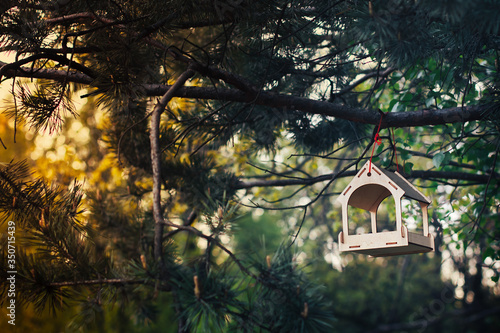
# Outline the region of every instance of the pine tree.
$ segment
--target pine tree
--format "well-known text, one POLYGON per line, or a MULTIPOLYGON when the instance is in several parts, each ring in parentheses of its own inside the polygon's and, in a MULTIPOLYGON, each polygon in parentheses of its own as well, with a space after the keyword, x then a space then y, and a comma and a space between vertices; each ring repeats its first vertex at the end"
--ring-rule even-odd
MULTIPOLYGON (((500 226, 494 209, 498 202, 499 103, 498 98, 499 4, 489 1, 299 1, 206 0, 202 1, 68 0, 4 2, 0 8, 1 51, 16 57, 0 64, 0 81, 12 91, 13 103, 6 113, 19 126, 25 124, 33 130, 58 135, 69 117, 79 117, 73 100, 81 97, 105 111, 106 125, 97 132, 124 178, 114 184, 101 184, 92 189, 79 182, 52 183, 32 173, 27 162, 11 161, 0 168, 0 208, 3 224, 15 221, 17 246, 17 302, 56 311, 76 301, 82 310, 74 326, 91 327, 96 317, 118 305, 124 316, 155 322, 163 303, 172 307, 178 332, 325 332, 332 329, 335 316, 322 288, 313 282, 292 252, 306 218, 316 217, 319 203, 330 208, 329 197, 342 186, 341 178, 355 175, 355 169, 369 157, 386 168, 400 168, 407 176, 435 188, 451 184, 463 202, 457 203, 452 196, 449 204, 469 207, 458 228, 444 226, 448 233, 456 233, 464 246, 477 246, 493 268, 500 256, 498 248, 500 226), (250 209, 288 210, 300 215, 292 236, 272 255, 257 258, 235 252, 225 240, 237 227, 237 215, 250 209), (288 154, 287 162, 262 163, 263 156, 272 158, 288 154), (384 140, 370 157, 377 129, 384 140), (473 188, 475 196, 465 195, 473 188)), ((3 239, 0 275, 2 300, 8 291, 7 239, 3 239)), ((327 226, 333 235, 338 227, 327 226)))

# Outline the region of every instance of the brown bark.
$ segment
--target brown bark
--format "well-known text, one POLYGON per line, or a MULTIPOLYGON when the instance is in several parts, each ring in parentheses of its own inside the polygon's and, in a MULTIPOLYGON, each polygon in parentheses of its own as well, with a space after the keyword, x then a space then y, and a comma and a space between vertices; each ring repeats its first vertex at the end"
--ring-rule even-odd
MULTIPOLYGON (((209 87, 181 87, 175 90, 173 97, 196 99, 228 101, 253 104, 288 110, 296 110, 308 113, 333 117, 351 121, 376 125, 380 122, 380 114, 374 110, 358 108, 345 105, 315 100, 308 98, 289 95, 277 94, 264 91, 256 91, 240 77, 228 73, 216 72, 212 69, 201 70, 197 69, 213 78, 220 79, 238 86, 239 89, 229 89, 209 87)), ((478 120, 482 120, 489 107, 488 105, 479 105, 475 106, 456 107, 444 109, 430 109, 414 111, 389 113, 384 117, 381 128, 390 127, 407 127, 441 125, 445 124, 478 120)), ((91 77, 82 73, 48 69, 7 68, 3 71, 0 70, 4 77, 26 77, 41 78, 58 81, 76 82, 89 85, 93 81, 91 77)), ((171 89, 171 85, 151 84, 136 86, 149 96, 161 96, 171 89)), ((0 67, 7 65, 0 61, 0 67)))
POLYGON ((164 220, 162 215, 161 200, 161 185, 162 181, 161 172, 161 149, 159 141, 160 121, 160 117, 168 103, 174 96, 176 90, 183 86, 188 79, 194 75, 194 71, 189 69, 179 77, 175 84, 169 88, 155 106, 151 118, 150 138, 151 148, 151 156, 153 180, 153 212, 155 223, 154 248, 154 257, 157 262, 161 261, 163 232, 164 220))

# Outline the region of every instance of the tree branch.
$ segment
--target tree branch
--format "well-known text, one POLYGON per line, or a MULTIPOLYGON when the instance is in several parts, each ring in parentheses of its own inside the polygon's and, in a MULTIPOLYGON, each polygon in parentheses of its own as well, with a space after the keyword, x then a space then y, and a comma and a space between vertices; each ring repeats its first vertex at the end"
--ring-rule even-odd
MULTIPOLYGON (((262 91, 258 93, 246 92, 233 89, 221 89, 209 87, 185 87, 177 91, 176 97, 220 100, 255 104, 284 109, 302 111, 308 113, 334 117, 355 122, 377 125, 380 120, 380 114, 374 110, 359 108, 301 97, 273 93, 262 91)), ((436 125, 477 120, 482 120, 485 112, 490 106, 484 105, 457 107, 444 109, 426 110, 390 113, 385 116, 380 128, 393 127, 407 127, 436 125)), ((164 85, 143 85, 145 93, 151 96, 156 96, 166 89, 164 85)))
MULTIPOLYGON (((50 26, 60 24, 70 24, 85 19, 89 19, 99 21, 106 24, 122 24, 125 22, 120 22, 107 18, 95 15, 94 13, 88 12, 81 12, 79 13, 75 13, 47 19, 43 20, 45 24, 50 26)), ((124 28, 123 24, 121 27, 124 28)))
MULTIPOLYGON (((434 155, 417 151, 415 151, 403 148, 398 148, 414 156, 424 157, 432 160, 434 157, 434 155)), ((476 170, 476 166, 468 164, 455 162, 456 161, 449 161, 448 164, 452 166, 455 166, 461 168, 465 168, 473 170, 476 170)))
MULTIPOLYGON (((328 174, 310 178, 279 179, 263 180, 239 181, 232 186, 236 189, 244 189, 256 187, 294 186, 301 185, 310 185, 321 182, 331 180, 334 175, 335 178, 352 177, 358 172, 355 170, 351 170, 336 175, 328 174)), ((426 179, 430 180, 445 179, 451 179, 468 181, 480 184, 486 184, 489 180, 490 175, 475 174, 471 173, 447 171, 436 171, 414 170, 406 177, 411 178, 426 179)))
MULTIPOLYGON (((28 63, 38 60, 43 59, 48 59, 56 61, 71 68, 75 69, 85 74, 90 77, 93 77, 94 75, 93 71, 86 67, 80 64, 61 55, 50 53, 39 53, 31 56, 8 64, 0 62, 0 82, 3 76, 8 76, 4 73, 12 74, 10 75, 15 77, 17 69, 24 70, 30 73, 36 71, 35 69, 29 70, 22 69, 21 66, 28 63)), ((63 72, 68 73, 68 70, 63 72)))
POLYGON ((369 73, 357 80, 356 80, 349 85, 343 88, 332 96, 332 97, 344 94, 352 90, 362 83, 371 78, 376 77, 377 79, 382 78, 387 76, 395 70, 395 68, 389 67, 382 72, 378 71, 377 71, 369 73))
POLYGON ((60 82, 64 82, 64 81, 89 85, 93 81, 92 77, 86 74, 70 71, 59 70, 55 69, 35 68, 30 68, 20 67, 16 68, 12 67, 3 67, 10 64, 0 61, 0 71, 3 77, 10 78, 16 77, 35 78, 43 79, 52 80, 60 82))
MULTIPOLYGON (((246 189, 256 187, 264 187, 287 186, 306 185, 310 185, 324 181, 328 181, 332 179, 332 174, 328 174, 310 178, 295 178, 264 180, 239 181, 232 186, 236 189, 246 189)), ((338 175, 337 178, 348 177, 352 177, 358 172, 354 170, 355 171, 346 171, 341 174, 343 175, 338 175)))
POLYGON ((79 286, 86 285, 104 285, 102 284, 112 285, 139 284, 143 284, 147 282, 146 280, 142 280, 126 279, 117 278, 115 279, 101 279, 89 280, 73 281, 53 282, 48 284, 48 286, 53 287, 79 286))
POLYGON ((248 275, 258 281, 258 277, 246 268, 231 251, 224 246, 221 242, 214 237, 209 235, 206 235, 197 229, 191 226, 178 225, 168 221, 164 221, 164 225, 175 228, 181 230, 187 231, 199 237, 215 243, 220 249, 227 253, 232 260, 237 264, 241 271, 248 275))
POLYGON ((150 133, 151 153, 152 170, 153 178, 153 212, 155 223, 154 246, 154 255, 155 261, 161 264, 162 246, 162 241, 164 221, 162 214, 161 201, 161 149, 159 141, 160 118, 168 103, 175 95, 176 90, 183 86, 188 79, 194 75, 194 71, 189 67, 184 73, 180 75, 175 84, 170 87, 156 105, 152 113, 150 133))
MULTIPOLYGON (((240 81, 240 77, 226 73, 215 73, 212 68, 203 70, 197 66, 201 73, 208 73, 212 77, 222 79, 242 89, 223 89, 212 87, 180 87, 175 90, 172 97, 226 101, 255 104, 289 110, 295 110, 313 114, 323 115, 356 122, 377 125, 380 120, 380 114, 374 110, 359 108, 302 97, 272 93, 264 91, 256 92, 245 82, 240 81)), ((490 105, 477 105, 475 106, 455 107, 444 109, 425 110, 389 113, 384 117, 381 128, 392 127, 407 127, 437 125, 478 120, 482 120, 490 105)), ((90 84, 93 80, 90 76, 78 73, 57 70, 37 69, 32 70, 23 68, 13 69, 9 68, 2 73, 6 77, 25 77, 42 78, 56 80, 64 80, 86 84, 90 84)), ((149 96, 162 96, 168 92, 172 86, 159 84, 145 84, 136 86, 149 96)), ((0 61, 0 66, 7 65, 0 61)))

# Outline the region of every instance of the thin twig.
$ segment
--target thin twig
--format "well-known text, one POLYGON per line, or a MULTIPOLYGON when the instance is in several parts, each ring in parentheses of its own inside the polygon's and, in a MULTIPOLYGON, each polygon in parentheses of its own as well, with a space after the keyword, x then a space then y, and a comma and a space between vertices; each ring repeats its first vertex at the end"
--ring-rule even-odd
POLYGON ((184 230, 189 232, 195 235, 208 241, 212 242, 216 245, 222 250, 229 255, 230 258, 235 262, 242 272, 253 278, 257 280, 258 278, 256 275, 249 271, 233 253, 222 244, 219 240, 212 236, 206 235, 197 229, 191 226, 187 226, 179 225, 173 223, 169 221, 165 221, 162 223, 166 226, 179 229, 180 230, 184 230))
MULTIPOLYGON (((198 216, 198 215, 195 210, 194 211, 193 209, 187 218, 183 223, 183 226, 191 226, 194 222, 198 216)), ((183 229, 177 229, 169 231, 166 235, 165 233, 164 239, 168 239, 172 237, 183 229)))
POLYGON ((491 171, 488 177, 488 180, 485 187, 483 200, 484 202, 482 208, 474 222, 473 226, 469 232, 470 234, 479 224, 479 222, 486 208, 489 201, 488 194, 488 189, 494 174, 495 174, 495 170, 497 158, 499 153, 500 145, 500 138, 497 139, 497 144, 495 153, 493 161, 491 168, 491 171))

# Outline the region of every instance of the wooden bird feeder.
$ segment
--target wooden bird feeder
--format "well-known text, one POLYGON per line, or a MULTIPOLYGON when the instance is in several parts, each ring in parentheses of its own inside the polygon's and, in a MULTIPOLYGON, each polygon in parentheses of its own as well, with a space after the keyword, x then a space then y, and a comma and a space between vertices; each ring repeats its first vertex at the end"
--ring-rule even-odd
POLYGON ((370 173, 369 160, 361 169, 338 198, 342 205, 342 230, 339 235, 339 246, 341 252, 346 251, 371 255, 377 257, 430 252, 434 250, 434 237, 429 233, 427 208, 431 201, 398 173, 380 169, 372 164, 370 173), (403 196, 419 202, 421 207, 423 226, 423 233, 409 232, 403 221, 401 200, 403 196), (381 202, 392 194, 395 203, 396 231, 385 231, 377 230, 377 211, 381 202), (371 233, 349 235, 348 206, 359 208, 370 212, 371 218, 371 233))

